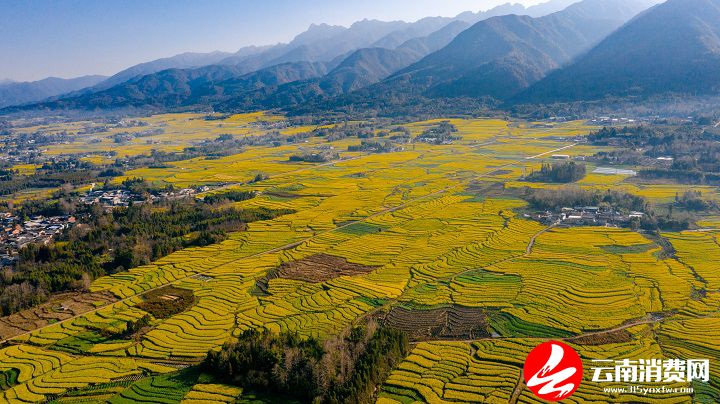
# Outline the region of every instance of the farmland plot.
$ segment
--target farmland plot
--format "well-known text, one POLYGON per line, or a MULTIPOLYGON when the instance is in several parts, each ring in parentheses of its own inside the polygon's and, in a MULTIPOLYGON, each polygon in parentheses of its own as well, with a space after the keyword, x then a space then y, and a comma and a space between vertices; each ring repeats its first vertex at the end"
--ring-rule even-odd
MULTIPOLYGON (((326 164, 288 162, 299 146, 250 147, 240 154, 213 160, 199 159, 170 163, 167 168, 135 170, 126 175, 179 186, 208 185, 259 192, 256 198, 234 204, 239 208, 291 209, 294 213, 250 225, 221 243, 178 251, 151 264, 96 280, 90 290, 113 296, 94 309, 21 335, 0 350, 0 370, 17 375, 0 399, 38 401, 54 398, 64 399, 92 388, 101 400, 168 400, 174 402, 232 402, 242 391, 210 382, 179 386, 172 365, 191 365, 245 330, 260 328, 322 338, 335 335, 370 317, 404 330, 421 323, 413 340, 420 342, 381 388, 380 402, 536 402, 518 383, 525 355, 541 341, 553 338, 569 340, 586 359, 601 356, 704 356, 720 361, 717 345, 696 335, 716 335, 720 297, 715 256, 720 255, 716 232, 663 234, 677 251, 673 258, 660 254, 662 248, 635 231, 602 227, 550 228, 515 213, 527 203, 502 190, 523 186, 518 177, 560 149, 575 156, 590 152, 590 146, 573 146, 571 139, 588 131, 581 123, 569 123, 546 130, 496 119, 452 120, 463 139, 451 145, 414 144, 392 154, 359 154, 326 164), (169 316, 153 316, 144 304, 153 293, 170 287, 192 292, 192 304, 169 316), (149 324, 131 337, 125 334, 129 326, 145 319, 149 324), (262 181, 249 183, 260 171, 268 176, 262 181), (481 180, 489 186, 467 191, 481 180)), ((230 130, 251 135, 255 131, 243 117, 228 118, 211 130, 189 117, 167 117, 169 126, 190 136, 189 132, 230 130)), ((578 402, 603 400, 598 388, 583 387, 577 392, 578 402)), ((713 371, 711 383, 700 394, 708 399, 718 397, 720 375, 713 371)), ((590 177, 581 186, 614 186, 623 179, 590 177)), ((436 120, 407 125, 417 135, 436 120)), ((309 145, 327 144, 326 140, 310 139, 309 145)))

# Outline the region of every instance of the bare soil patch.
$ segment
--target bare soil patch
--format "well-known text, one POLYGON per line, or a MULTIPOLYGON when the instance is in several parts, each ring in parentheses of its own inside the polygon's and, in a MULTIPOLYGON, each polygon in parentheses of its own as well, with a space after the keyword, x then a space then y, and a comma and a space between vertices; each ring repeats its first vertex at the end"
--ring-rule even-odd
POLYGON ((192 290, 178 288, 173 286, 167 286, 148 292, 143 295, 144 301, 136 306, 145 311, 154 317, 160 319, 168 318, 174 315, 183 312, 195 304, 195 298, 192 290))
POLYGON ((343 276, 351 276, 369 273, 373 271, 375 267, 352 263, 348 262, 345 258, 324 254, 317 254, 306 258, 281 265, 278 269, 278 277, 314 283, 319 283, 343 276))
POLYGON ((0 340, 4 340, 48 325, 74 317, 112 303, 118 300, 112 293, 106 291, 93 293, 85 292, 74 292, 55 295, 47 302, 36 307, 18 312, 8 316, 0 318, 0 340))
POLYGON ((503 169, 497 170, 493 171, 487 175, 494 176, 498 176, 502 175, 511 174, 512 172, 512 170, 503 169))
POLYGON ((365 274, 371 272, 376 269, 375 267, 352 263, 348 262, 345 258, 326 254, 317 254, 295 261, 285 263, 277 268, 272 270, 265 276, 256 282, 255 294, 264 295, 268 295, 268 284, 271 279, 280 278, 295 280, 312 283, 319 283, 343 276, 351 276, 365 274))
MULTIPOLYGON (((474 196, 479 199, 506 197, 518 196, 516 195, 520 192, 516 189, 511 189, 505 188, 505 184, 499 181, 479 180, 474 180, 466 188, 467 193, 474 196)), ((505 175, 507 170, 498 169, 489 174, 493 176, 505 175)))
POLYGON ((486 311, 480 308, 475 308, 460 306, 455 306, 425 310, 421 309, 410 309, 396 306, 391 309, 384 318, 385 325, 406 332, 412 341, 421 341, 433 339, 461 340, 490 337, 488 318, 486 311))
POLYGON ((577 337, 569 339, 567 341, 580 345, 599 346, 601 345, 630 342, 633 338, 631 333, 626 330, 616 330, 607 332, 577 337))

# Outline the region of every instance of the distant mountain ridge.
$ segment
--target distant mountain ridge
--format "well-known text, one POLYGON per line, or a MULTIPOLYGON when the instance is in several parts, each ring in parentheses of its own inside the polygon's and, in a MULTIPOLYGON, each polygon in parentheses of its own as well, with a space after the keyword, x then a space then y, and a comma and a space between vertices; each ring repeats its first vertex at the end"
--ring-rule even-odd
MULTIPOLYGON (((218 63, 220 61, 231 55, 230 53, 220 52, 212 52, 210 53, 185 53, 136 65, 117 73, 106 80, 96 87, 97 90, 102 90, 127 81, 136 77, 142 76, 164 70, 169 69, 195 68, 218 63)), ((240 51, 250 53, 255 50, 260 51, 260 49, 254 47, 240 51)))
POLYGON ((286 44, 244 48, 235 53, 185 54, 133 66, 96 85, 40 103, 37 108, 82 109, 104 109, 130 107, 179 108, 199 106, 224 110, 240 109, 288 108, 305 103, 323 103, 330 108, 334 102, 371 104, 376 97, 389 97, 400 101, 409 97, 462 97, 508 99, 540 80, 549 72, 566 64, 593 46, 656 0, 554 0, 528 9, 521 5, 508 3, 481 13, 463 13, 454 18, 430 17, 415 22, 363 20, 348 27, 315 24, 286 44), (542 14, 569 4, 564 10, 535 18, 525 14, 542 14), (162 69, 175 64, 188 67, 162 69), (519 14, 495 16, 512 11, 519 14), (213 64, 196 67, 208 61, 213 64))
POLYGON ((357 22, 348 27, 334 26, 326 24, 312 24, 307 31, 300 34, 287 44, 281 44, 268 48, 265 52, 249 56, 243 55, 233 55, 217 63, 224 65, 244 65, 247 72, 275 64, 300 61, 319 62, 327 62, 346 56, 358 49, 378 47, 393 49, 412 39, 425 37, 453 22, 460 21, 471 24, 495 16, 514 13, 538 16, 564 9, 568 5, 580 0, 551 0, 542 4, 526 8, 522 5, 507 3, 488 10, 475 13, 467 12, 454 17, 427 17, 415 22, 366 20, 357 22))
POLYGON ((596 47, 570 65, 553 73, 513 99, 517 103, 557 102, 600 99, 606 96, 647 96, 672 92, 693 95, 720 94, 720 4, 720 0, 670 0, 647 11, 608 37, 596 47))
POLYGON ((41 101, 51 97, 69 93, 74 91, 93 86, 106 79, 106 76, 93 75, 95 76, 86 76, 70 79, 65 79, 52 77, 37 81, 31 82, 23 82, 5 81, 0 84, 0 108, 9 106, 41 101))
POLYGON ((327 71, 327 67, 321 63, 298 62, 277 65, 250 73, 243 74, 242 70, 232 66, 211 65, 195 69, 170 69, 140 77, 104 90, 38 104, 43 108, 84 109, 138 107, 173 108, 222 100, 237 92, 253 91, 266 86, 276 86, 289 82, 323 76, 327 71))
POLYGON ((551 70, 558 68, 594 45, 647 7, 647 2, 643 0, 585 0, 568 6, 565 10, 538 18, 516 15, 506 15, 481 21, 461 33, 446 46, 394 74, 380 83, 363 90, 368 98, 377 93, 396 97, 421 96, 434 97, 492 97, 498 99, 507 99, 541 79, 551 70))
POLYGON ((331 69, 328 74, 322 77, 290 83, 273 88, 268 88, 249 94, 238 94, 230 100, 216 106, 224 111, 234 108, 276 108, 287 107, 310 101, 330 98, 361 89, 378 82, 390 75, 449 43, 456 35, 468 27, 468 23, 456 21, 424 38, 414 38, 395 49, 377 48, 367 48, 354 51, 337 66, 331 69))

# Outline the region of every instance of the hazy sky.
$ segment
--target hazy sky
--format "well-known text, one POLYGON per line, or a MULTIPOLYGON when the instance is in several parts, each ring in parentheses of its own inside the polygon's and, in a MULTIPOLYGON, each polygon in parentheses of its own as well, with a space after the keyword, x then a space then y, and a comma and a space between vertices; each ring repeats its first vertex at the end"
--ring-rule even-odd
MULTIPOLYGON (((0 0, 0 79, 35 80, 51 76, 68 78, 89 74, 109 75, 135 64, 188 51, 203 52, 218 50, 233 52, 245 45, 286 42, 313 23, 331 23, 345 26, 364 18, 413 21, 426 16, 453 16, 468 10, 477 11, 490 8, 509 0, 27 0, 0 0)), ((512 0, 527 5, 542 3, 544 0, 512 0)))

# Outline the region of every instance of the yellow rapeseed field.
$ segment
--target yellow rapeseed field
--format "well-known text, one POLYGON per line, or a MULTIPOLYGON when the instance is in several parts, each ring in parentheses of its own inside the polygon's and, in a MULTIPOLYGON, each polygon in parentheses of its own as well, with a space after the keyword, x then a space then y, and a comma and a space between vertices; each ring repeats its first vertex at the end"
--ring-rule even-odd
MULTIPOLYGON (((524 356, 542 340, 594 333, 630 324, 630 340, 598 346, 576 345, 583 358, 700 356, 720 360, 720 346, 716 337, 720 304, 719 233, 714 231, 662 234, 674 248, 674 255, 663 254, 663 247, 635 231, 602 227, 548 228, 517 213, 527 203, 510 193, 473 194, 470 184, 481 180, 510 189, 550 185, 520 182, 520 177, 557 153, 579 156, 595 153, 591 145, 573 145, 573 139, 592 130, 581 122, 560 123, 548 128, 529 123, 482 119, 452 119, 463 139, 450 145, 404 144, 404 150, 388 154, 345 153, 349 140, 330 143, 344 158, 329 164, 288 162, 300 148, 327 144, 327 140, 311 138, 308 144, 248 148, 239 154, 212 160, 202 158, 170 163, 164 168, 147 168, 126 172, 126 177, 141 177, 158 184, 182 186, 208 185, 259 192, 256 198, 235 204, 239 208, 291 209, 294 213, 252 224, 219 244, 182 250, 150 264, 95 280, 90 290, 112 292, 120 301, 72 319, 16 338, 13 345, 0 348, 0 370, 19 369, 18 384, 0 393, 0 401, 41 401, 92 385, 125 381, 135 377, 157 377, 173 370, 167 361, 196 361, 247 329, 261 328, 323 338, 335 335, 365 318, 398 306, 418 309, 457 306, 475 308, 487 314, 490 338, 473 341, 426 341, 418 344, 382 387, 378 403, 508 402, 517 388, 524 356), (89 342, 83 354, 59 352, 57 344, 104 330, 118 330, 147 314, 138 307, 143 293, 169 284, 193 291, 197 301, 190 309, 166 319, 152 319, 151 328, 136 339, 89 342), (368 268, 366 272, 313 282, 266 276, 283 264, 325 254, 368 268), (667 323, 647 320, 656 313, 667 315, 667 323), (263 182, 249 183, 260 172, 268 177, 263 182)), ((129 155, 145 153, 152 149, 171 151, 226 133, 251 136, 263 132, 255 122, 284 122, 281 116, 256 113, 209 121, 196 114, 161 115, 142 119, 165 129, 163 133, 117 149, 111 141, 113 132, 79 136, 75 143, 49 148, 48 153, 116 152, 129 155)), ((628 189, 659 203, 676 195, 671 188, 627 182, 627 177, 590 174, 578 184, 583 187, 628 189)), ((233 402, 243 391, 228 386, 200 383, 184 394, 183 403, 233 402)), ((596 387, 584 386, 576 394, 577 402, 598 402, 605 397, 596 387)), ((408 123, 414 136, 438 121, 408 123)), ((63 124, 55 130, 78 131, 91 123, 63 124)), ((315 127, 286 127, 280 132, 287 135, 309 131, 315 127)), ((720 377, 714 370, 708 395, 717 394, 720 377)), ((538 402, 520 385, 519 402, 538 402)), ((628 403, 641 398, 626 394, 613 398, 628 403)), ((668 395, 668 402, 682 402, 680 396, 668 395)), ((131 388, 122 394, 139 394, 131 388)))

